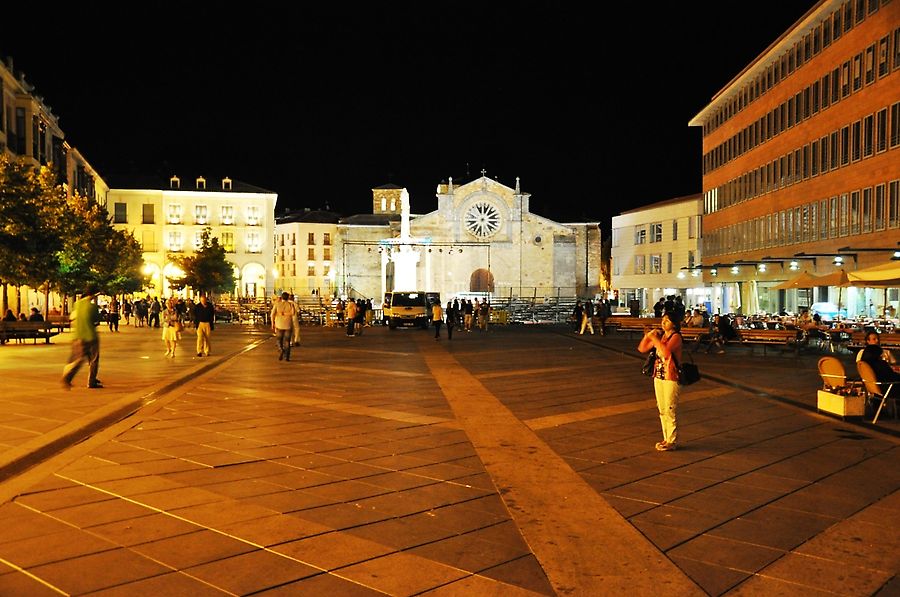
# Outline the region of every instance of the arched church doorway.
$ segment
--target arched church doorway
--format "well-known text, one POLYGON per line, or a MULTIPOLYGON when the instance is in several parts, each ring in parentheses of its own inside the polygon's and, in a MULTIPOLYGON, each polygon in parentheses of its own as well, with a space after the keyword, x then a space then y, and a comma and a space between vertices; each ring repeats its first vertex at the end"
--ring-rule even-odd
POLYGON ((470 277, 469 292, 481 292, 494 293, 494 278, 490 271, 486 269, 480 268, 473 272, 470 277))

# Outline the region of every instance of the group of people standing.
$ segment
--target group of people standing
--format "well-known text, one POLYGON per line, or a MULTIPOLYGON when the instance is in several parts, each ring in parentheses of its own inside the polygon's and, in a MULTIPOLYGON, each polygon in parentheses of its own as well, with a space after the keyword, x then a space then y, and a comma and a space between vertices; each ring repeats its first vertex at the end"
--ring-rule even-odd
POLYGON ((593 318, 598 318, 600 335, 605 335, 605 323, 608 318, 612 316, 612 308, 608 299, 604 298, 600 298, 595 302, 589 299, 583 303, 579 300, 576 301, 572 316, 572 322, 576 333, 583 335, 587 329, 592 336, 594 333, 593 318))
POLYGON ((479 302, 477 298, 473 301, 469 299, 456 299, 448 302, 444 309, 439 302, 434 302, 431 307, 432 311, 431 316, 432 324, 435 329, 435 340, 439 340, 441 327, 446 323, 448 340, 452 340, 453 329, 461 329, 467 332, 471 332, 473 327, 487 332, 492 307, 486 299, 479 302))

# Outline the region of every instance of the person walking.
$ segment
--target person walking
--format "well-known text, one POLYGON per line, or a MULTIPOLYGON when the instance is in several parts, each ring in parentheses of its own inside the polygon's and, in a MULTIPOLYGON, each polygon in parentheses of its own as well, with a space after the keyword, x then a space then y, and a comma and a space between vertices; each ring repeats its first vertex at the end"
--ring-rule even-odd
POLYGON ((648 353, 655 348, 656 358, 653 378, 655 395, 662 429, 663 440, 655 445, 657 451, 674 451, 677 446, 677 424, 676 419, 679 391, 678 365, 682 357, 682 340, 680 332, 680 323, 673 315, 665 314, 661 320, 662 329, 652 329, 647 331, 637 347, 640 353, 648 353))
POLYGON ((169 298, 165 309, 161 314, 163 331, 162 332, 162 338, 166 345, 165 357, 175 358, 175 350, 183 328, 182 316, 176 305, 175 298, 169 298))
POLYGON ((448 340, 452 340, 452 334, 454 329, 458 324, 458 309, 452 301, 448 301, 445 313, 447 329, 448 340))
POLYGON ((578 333, 581 323, 583 319, 584 309, 580 300, 576 300, 576 303, 573 309, 572 315, 573 329, 574 333, 578 333))
POLYGON ((591 335, 594 335, 593 323, 594 309, 593 302, 589 299, 584 304, 580 329, 580 335, 584 335, 585 329, 589 330, 591 335))
POLYGON ((432 305, 432 323, 435 329, 435 340, 440 340, 440 330, 442 326, 443 322, 443 310, 439 302, 435 301, 432 305))
POLYGON ((300 309, 295 299, 291 298, 291 303, 293 304, 294 310, 292 333, 292 337, 291 342, 294 347, 300 347, 300 309))
POLYGON ((466 332, 471 332, 473 321, 473 313, 474 307, 471 299, 464 299, 464 327, 466 332))
POLYGON ((280 299, 273 306, 270 317, 273 332, 278 338, 279 355, 278 360, 283 360, 290 361, 291 348, 293 343, 292 333, 296 311, 294 303, 290 300, 290 296, 288 292, 283 292, 280 299))
POLYGON ((89 364, 88 388, 102 388, 103 386, 98 377, 100 351, 99 350, 99 338, 96 327, 100 324, 99 310, 95 302, 98 292, 97 288, 92 286, 87 288, 82 298, 75 302, 71 315, 73 337, 70 356, 63 370, 62 385, 67 390, 71 388, 73 378, 84 363, 89 364))
POLYGON ((214 329, 215 321, 215 310, 214 306, 209 300, 205 293, 201 295, 199 303, 195 304, 193 315, 193 321, 196 329, 197 339, 197 343, 196 348, 198 357, 205 356, 209 356, 211 348, 210 339, 211 333, 214 329))
POLYGON ((160 314, 162 310, 162 306, 158 298, 159 297, 154 297, 152 302, 149 306, 149 312, 148 327, 160 328, 160 314))

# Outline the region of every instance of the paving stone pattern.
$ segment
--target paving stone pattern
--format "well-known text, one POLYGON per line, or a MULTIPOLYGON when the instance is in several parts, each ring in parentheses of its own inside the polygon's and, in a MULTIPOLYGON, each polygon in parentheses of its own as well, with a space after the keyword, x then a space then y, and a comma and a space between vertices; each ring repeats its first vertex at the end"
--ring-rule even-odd
POLYGON ((264 331, 234 324, 216 328, 212 358, 195 358, 189 337, 175 359, 165 359, 157 331, 122 326, 120 334, 102 333, 101 390, 62 390, 56 383, 68 350, 65 334, 49 346, 0 346, 0 368, 9 380, 0 405, 0 474, 24 444, 36 454, 51 436, 63 439, 51 458, 35 456, 32 469, 0 477, 11 498, 0 506, 0 595, 591 595, 627 591, 639 595, 897 594, 900 590, 900 538, 892 523, 900 509, 897 422, 886 419, 879 427, 817 415, 811 407, 819 383, 814 355, 696 355, 700 369, 710 377, 682 391, 677 452, 658 453, 653 446, 660 434, 650 381, 641 376, 632 338, 575 335, 562 327, 510 326, 434 340, 429 332, 368 328, 362 337, 348 338, 341 329, 309 327, 290 362, 279 362, 273 340, 264 331), (134 405, 131 417, 68 447, 63 440, 111 404, 134 405))

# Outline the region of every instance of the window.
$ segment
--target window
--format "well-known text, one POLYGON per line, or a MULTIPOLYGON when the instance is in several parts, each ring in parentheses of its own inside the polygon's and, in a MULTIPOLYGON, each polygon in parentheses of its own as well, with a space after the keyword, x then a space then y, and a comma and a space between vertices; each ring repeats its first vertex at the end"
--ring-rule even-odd
POLYGON ((323 233, 323 243, 326 247, 327 246, 331 245, 331 234, 329 233, 323 233))
POLYGON ((690 216, 688 219, 688 238, 695 238, 697 235, 697 231, 695 228, 695 216, 690 216))
POLYGON ((209 223, 208 211, 208 207, 205 205, 195 205, 194 212, 195 224, 200 225, 205 225, 209 223))
POLYGON ((876 113, 875 124, 875 151, 880 152, 885 151, 887 147, 887 127, 886 123, 887 119, 887 109, 883 109, 876 113))
POLYGON ((875 57, 876 45, 874 43, 865 50, 864 64, 864 80, 866 85, 871 84, 875 79, 875 57))
POLYGON ((169 204, 167 214, 167 224, 182 224, 182 206, 179 204, 169 204))
POLYGON ((673 255, 670 251, 668 254, 667 252, 667 273, 671 274, 672 273, 673 261, 673 255))
POLYGON ((839 210, 838 197, 830 197, 829 238, 836 238, 839 233, 839 210))
POLYGON ((886 221, 887 207, 885 193, 885 185, 882 184, 875 187, 875 230, 881 230, 885 229, 886 221))
POLYGON ((889 185, 887 208, 887 226, 890 228, 897 228, 900 224, 900 181, 892 181, 889 185))
POLYGON ((860 195, 859 191, 853 191, 850 195, 850 233, 851 235, 860 233, 860 195))
POLYGON ((256 232, 248 232, 246 236, 247 250, 248 253, 258 253, 262 251, 261 237, 260 233, 256 232))
POLYGON ((890 139, 890 147, 892 148, 900 144, 900 102, 891 105, 890 139))
POLYGON ((178 231, 169 231, 168 234, 168 247, 167 247, 169 251, 178 252, 182 251, 183 247, 183 239, 182 232, 178 231))
POLYGON ((676 218, 672 223, 672 240, 674 241, 678 239, 678 221, 676 218))
POLYGON ((634 255, 634 274, 638 275, 646 273, 645 262, 645 255, 634 255))
POLYGON ((886 76, 888 72, 889 56, 889 47, 890 37, 885 35, 878 43, 877 68, 878 77, 886 76))
POLYGON ((873 155, 874 151, 874 115, 868 115, 863 120, 863 157, 869 157, 873 155))
POLYGON ((156 244, 155 231, 151 230, 142 230, 142 250, 145 252, 156 252, 158 249, 156 244))
POLYGON ((198 231, 199 232, 194 232, 194 234, 193 245, 195 250, 199 250, 202 246, 202 232, 198 231))
POLYGON ((695 251, 689 249, 688 254, 688 267, 693 269, 696 264, 696 258, 695 251))
POLYGON ((854 92, 859 90, 862 85, 862 67, 863 53, 855 55, 852 61, 853 69, 853 76, 852 80, 853 86, 852 88, 854 92))
POLYGON ((331 259, 331 251, 330 247, 325 247, 324 249, 323 260, 326 261, 330 261, 331 259))
POLYGON ((127 224, 127 203, 118 203, 118 202, 114 204, 114 223, 119 224, 127 224))
POLYGON ((315 248, 313 247, 309 247, 308 250, 308 260, 313 261, 315 260, 315 248))
POLYGON ((849 197, 847 193, 843 193, 840 197, 840 236, 847 236, 849 232, 849 197))
POLYGON ((222 245, 226 253, 235 253, 234 240, 234 234, 231 232, 224 232, 220 233, 222 245))
POLYGON ((844 126, 840 132, 840 149, 841 165, 845 165, 849 163, 850 159, 850 153, 849 149, 850 139, 850 126, 844 126))
POLYGON ((307 276, 312 277, 314 277, 316 274, 314 265, 308 265, 307 272, 307 276))
POLYGON ((654 223, 650 225, 650 243, 658 242, 662 241, 662 223, 654 223))
POLYGON ((644 244, 646 240, 646 230, 643 225, 639 226, 635 226, 634 233, 634 244, 639 245, 644 244))
POLYGON ((234 210, 233 206, 221 206, 221 225, 234 225, 234 210))
POLYGON ((862 197, 862 232, 867 233, 873 231, 873 196, 872 187, 863 189, 862 197))
POLYGON ((142 224, 155 224, 155 212, 153 204, 142 204, 142 224))
POLYGON ((851 124, 851 143, 852 161, 857 161, 860 159, 861 149, 861 121, 857 121, 851 124))
POLYGON ((850 73, 850 61, 845 61, 841 67, 841 98, 847 97, 850 93, 851 78, 850 73))
POLYGON ((662 259, 661 255, 655 254, 650 256, 650 274, 658 274, 662 273, 662 259))
POLYGON ((247 226, 256 226, 260 225, 260 210, 258 206, 247 206, 246 216, 247 218, 247 226))
POLYGON ((823 199, 819 204, 819 238, 824 240, 829 237, 828 199, 823 199))
POLYGON ((310 245, 315 245, 315 235, 313 232, 309 232, 311 233, 308 233, 308 237, 307 244, 310 245))

